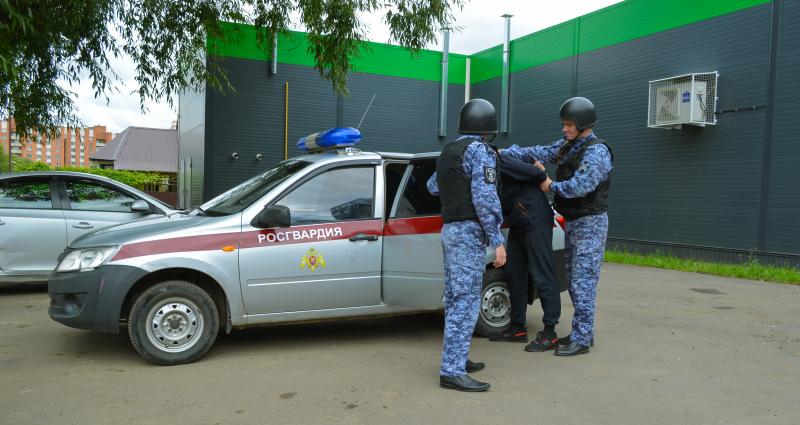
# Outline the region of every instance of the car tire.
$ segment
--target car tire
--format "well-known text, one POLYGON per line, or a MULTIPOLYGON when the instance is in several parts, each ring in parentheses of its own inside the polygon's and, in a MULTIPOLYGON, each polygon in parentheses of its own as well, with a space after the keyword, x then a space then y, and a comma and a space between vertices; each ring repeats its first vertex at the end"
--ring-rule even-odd
POLYGON ((484 275, 480 300, 480 309, 478 318, 475 329, 475 335, 485 337, 491 337, 499 335, 510 323, 510 313, 511 309, 508 285, 505 281, 504 273, 502 269, 489 269, 484 275))
POLYGON ((213 300, 205 290, 189 282, 177 280, 158 283, 144 291, 136 300, 130 312, 128 323, 128 331, 131 343, 138 353, 149 362, 159 365, 175 365, 193 362, 204 356, 213 345, 219 331, 219 316, 217 307, 213 300))

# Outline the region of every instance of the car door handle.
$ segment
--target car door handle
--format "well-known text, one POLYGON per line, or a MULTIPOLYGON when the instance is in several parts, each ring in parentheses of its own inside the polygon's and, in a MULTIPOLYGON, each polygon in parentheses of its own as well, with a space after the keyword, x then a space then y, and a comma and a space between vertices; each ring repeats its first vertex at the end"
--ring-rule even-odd
POLYGON ((375 235, 368 235, 363 233, 359 233, 349 238, 349 240, 354 242, 359 241, 377 241, 379 236, 375 235))
POLYGON ((0 225, 5 225, 6 223, 2 220, 0 220, 0 225))
POLYGON ((78 229, 90 229, 94 227, 95 226, 93 226, 87 222, 80 222, 72 225, 74 226, 71 227, 78 229))

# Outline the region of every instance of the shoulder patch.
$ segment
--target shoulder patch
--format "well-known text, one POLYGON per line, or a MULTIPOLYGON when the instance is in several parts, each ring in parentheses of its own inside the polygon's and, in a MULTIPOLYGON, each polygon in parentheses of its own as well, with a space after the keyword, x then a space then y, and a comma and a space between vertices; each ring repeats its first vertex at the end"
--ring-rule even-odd
POLYGON ((486 182, 492 184, 496 183, 497 173, 496 174, 496 169, 492 167, 485 166, 484 169, 484 178, 486 182))

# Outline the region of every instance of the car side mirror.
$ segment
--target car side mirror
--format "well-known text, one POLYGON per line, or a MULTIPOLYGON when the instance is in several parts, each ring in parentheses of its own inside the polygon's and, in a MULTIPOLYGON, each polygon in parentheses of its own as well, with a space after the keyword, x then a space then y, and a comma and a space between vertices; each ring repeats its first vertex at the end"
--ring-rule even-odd
POLYGON ((149 204, 145 201, 140 199, 135 201, 131 204, 131 211, 137 213, 151 213, 154 211, 153 210, 149 204))
POLYGON ((291 224, 291 217, 289 208, 281 205, 271 205, 267 206, 255 216, 251 222, 251 226, 258 228, 289 227, 291 224))

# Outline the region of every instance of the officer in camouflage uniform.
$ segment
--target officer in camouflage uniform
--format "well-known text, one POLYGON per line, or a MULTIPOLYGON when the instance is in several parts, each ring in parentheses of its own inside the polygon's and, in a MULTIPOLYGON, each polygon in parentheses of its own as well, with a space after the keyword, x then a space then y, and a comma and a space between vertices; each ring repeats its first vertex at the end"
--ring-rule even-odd
POLYGON ((436 171, 427 183, 429 193, 441 197, 443 224, 441 235, 444 258, 445 300, 445 325, 439 384, 443 387, 464 391, 487 391, 490 385, 473 379, 466 374, 482 369, 485 365, 469 361, 468 356, 471 339, 479 313, 481 288, 485 266, 485 252, 487 245, 495 249, 496 257, 494 267, 504 266, 506 256, 503 237, 500 231, 502 213, 497 193, 496 151, 483 139, 488 135, 497 133, 496 113, 493 106, 487 100, 473 99, 462 107, 459 122, 459 133, 466 135, 446 145, 437 161, 436 171))
POLYGON ((539 187, 544 191, 554 192, 554 209, 566 218, 565 258, 567 279, 570 283, 569 292, 575 309, 570 336, 559 340, 561 344, 554 354, 561 356, 571 356, 586 353, 593 344, 596 289, 600 274, 608 228, 607 209, 613 159, 612 153, 606 142, 594 135, 592 128, 596 125, 597 117, 595 107, 588 99, 577 97, 567 100, 562 106, 560 112, 564 137, 550 145, 524 148, 514 145, 502 153, 527 161, 539 161, 558 165, 555 183, 548 177, 539 187))

